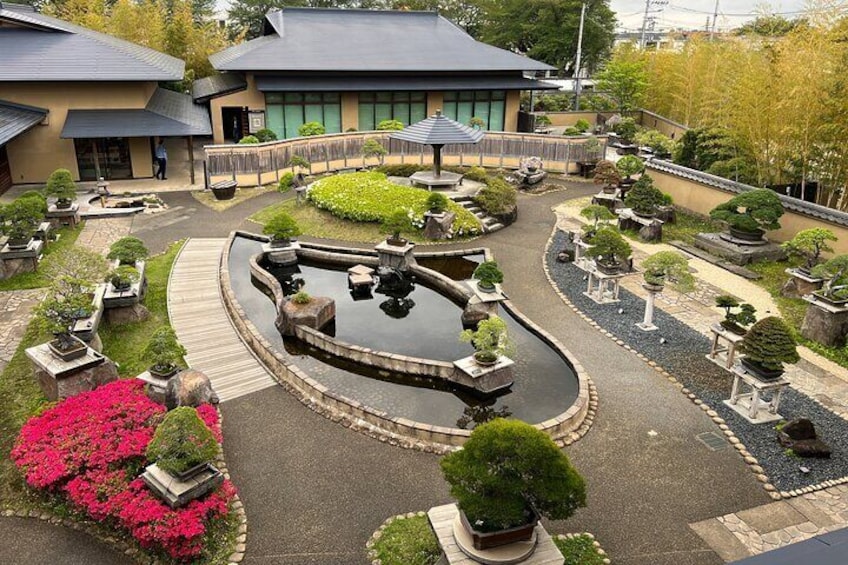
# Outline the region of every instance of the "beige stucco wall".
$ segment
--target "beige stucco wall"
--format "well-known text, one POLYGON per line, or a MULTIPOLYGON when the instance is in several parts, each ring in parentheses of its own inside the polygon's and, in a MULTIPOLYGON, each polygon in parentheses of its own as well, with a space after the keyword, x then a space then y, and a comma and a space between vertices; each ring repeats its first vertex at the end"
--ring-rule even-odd
POLYGON ((674 122, 662 117, 642 111, 640 119, 640 124, 644 127, 655 130, 678 141, 688 128, 680 124, 674 122))
MULTIPOLYGON (((648 172, 660 190, 671 195, 675 204, 702 215, 707 215, 716 206, 732 198, 733 194, 689 180, 655 170, 649 170, 648 172)), ((788 210, 780 219, 781 229, 768 232, 767 237, 780 242, 789 240, 797 233, 802 230, 817 227, 829 228, 839 239, 832 246, 836 254, 843 254, 848 253, 848 227, 833 224, 788 210)))
POLYGON ((551 125, 554 126, 563 127, 574 126, 578 120, 583 119, 588 121, 592 126, 596 125, 597 117, 597 112, 539 112, 539 113, 547 116, 551 121, 551 125))
POLYGON ((358 93, 354 92, 346 92, 341 94, 341 110, 342 132, 344 132, 352 128, 357 130, 359 129, 358 112, 358 93))
MULTIPOLYGON (((115 109, 144 108, 157 85, 153 82, 106 83, 98 82, 81 83, 22 82, 18 83, 0 83, 0 99, 16 103, 48 109, 47 124, 37 126, 8 143, 7 147, 13 183, 35 183, 44 182, 52 171, 58 168, 66 168, 71 171, 75 179, 79 179, 73 140, 59 138, 69 109, 115 109)), ((131 152, 134 172, 137 160, 150 162, 149 145, 136 144, 131 152)))
POLYGON ((250 110, 265 110, 265 101, 264 94, 256 89, 254 75, 250 73, 246 75, 247 89, 242 91, 215 98, 210 101, 211 118, 213 130, 213 140, 215 144, 224 144, 224 134, 222 116, 222 107, 246 107, 250 110))
POLYGON ((443 92, 437 91, 427 92, 427 116, 433 116, 437 110, 442 110, 444 106, 444 96, 443 92))

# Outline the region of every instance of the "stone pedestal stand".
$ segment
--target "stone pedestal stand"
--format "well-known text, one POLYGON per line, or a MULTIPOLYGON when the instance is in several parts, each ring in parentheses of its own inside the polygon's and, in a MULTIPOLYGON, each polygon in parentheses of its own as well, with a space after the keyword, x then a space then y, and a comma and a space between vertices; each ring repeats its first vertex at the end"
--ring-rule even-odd
POLYGON ((496 363, 490 366, 481 366, 475 360, 472 355, 454 362, 454 366, 457 370, 454 381, 464 386, 485 394, 490 394, 510 387, 514 383, 513 372, 514 361, 502 355, 496 363))
POLYGON ((583 294, 599 304, 619 303, 620 280, 625 274, 609 275, 596 270, 590 270, 588 273, 587 291, 583 294))
POLYGON ((262 248, 265 253, 270 263, 277 265, 291 265, 297 263, 297 252, 300 248, 299 242, 291 242, 287 247, 274 247, 269 243, 263 244, 262 248))
POLYGON ((694 246, 718 257, 722 258, 735 265, 742 266, 762 260, 779 261, 786 259, 786 253, 780 245, 764 240, 756 242, 735 239, 726 234, 710 233, 698 233, 694 239, 694 246))
POLYGON ((479 281, 473 279, 465 281, 466 285, 470 288, 473 294, 467 303, 463 311, 461 319, 464 327, 469 327, 474 326, 481 321, 487 319, 491 316, 498 315, 498 304, 507 299, 499 284, 495 284, 495 288, 494 292, 485 292, 480 289, 477 283, 479 281))
POLYGON ((223 475, 214 465, 208 464, 198 472, 189 477, 180 479, 160 469, 155 463, 146 468, 141 477, 154 494, 165 502, 172 508, 178 508, 202 496, 218 487, 223 481, 223 475))
POLYGON ((803 297, 810 305, 807 310, 801 329, 801 334, 806 338, 833 347, 840 347, 846 343, 846 333, 848 333, 848 307, 832 305, 817 298, 813 295, 808 295, 803 297))
POLYGON ((663 221, 652 217, 648 218, 637 215, 629 207, 615 211, 619 217, 619 228, 622 230, 628 230, 633 229, 638 231, 640 238, 644 241, 660 241, 662 238, 662 231, 663 221))
POLYGON ((51 401, 55 401, 70 397, 85 391, 90 391, 102 385, 118 379, 118 371, 114 363, 106 357, 92 349, 88 348, 84 356, 71 361, 63 361, 57 357, 50 351, 49 346, 45 343, 26 350, 26 355, 34 365, 36 378, 47 399, 51 401))
POLYGON ((540 523, 536 526, 533 539, 525 542, 519 542, 486 550, 475 550, 470 537, 464 538, 466 534, 459 518, 459 512, 455 503, 431 508, 427 514, 431 525, 436 534, 440 546, 443 552, 443 559, 439 562, 449 565, 470 565, 474 564, 499 565, 522 563, 529 565, 563 565, 564 559, 551 537, 540 523))
POLYGON ((787 297, 796 298, 800 298, 813 292, 821 289, 823 285, 823 279, 813 277, 805 274, 795 269, 787 269, 785 271, 790 277, 781 289, 781 295, 787 297))
POLYGON ((61 209, 57 208, 55 204, 49 204, 48 211, 45 217, 51 224, 55 228, 66 226, 73 228, 80 222, 79 208, 79 204, 73 203, 69 208, 61 209))
POLYGON ((381 241, 374 249, 378 252, 379 264, 382 267, 388 267, 403 272, 407 271, 411 266, 416 264, 415 258, 413 253, 414 243, 407 243, 403 246, 391 245, 386 241, 381 241))
POLYGON ((575 239, 574 244, 575 256, 573 264, 582 270, 587 271, 591 270, 594 261, 586 255, 588 255, 589 244, 579 239, 575 239))
POLYGON ((42 254, 44 247, 44 241, 32 239, 26 248, 18 249, 12 249, 5 243, 0 250, 0 280, 12 277, 18 274, 32 272, 37 270, 39 260, 42 254))
POLYGON ((746 372, 742 366, 738 364, 733 367, 732 371, 734 378, 730 399, 722 402, 753 424, 758 424, 778 421, 783 418, 778 412, 782 390, 789 385, 789 381, 782 377, 774 380, 764 381, 746 372), (771 394, 771 399, 766 401, 763 397, 763 393, 771 394), (742 389, 743 385, 750 391, 743 394, 742 389))
POLYGON ((659 329, 653 322, 654 307, 656 294, 662 291, 663 287, 659 285, 642 284, 643 288, 648 291, 646 302, 644 317, 642 322, 635 325, 644 331, 653 331, 659 329))
POLYGON ((166 400, 166 394, 168 383, 172 377, 162 378, 155 376, 148 371, 145 371, 137 376, 136 378, 144 382, 147 386, 147 396, 154 401, 164 405, 166 400))

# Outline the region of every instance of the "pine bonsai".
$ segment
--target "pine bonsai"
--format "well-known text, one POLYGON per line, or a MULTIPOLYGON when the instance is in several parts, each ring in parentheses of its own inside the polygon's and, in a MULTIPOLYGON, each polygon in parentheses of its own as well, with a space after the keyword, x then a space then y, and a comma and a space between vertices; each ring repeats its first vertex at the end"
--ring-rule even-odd
POLYGON ((385 155, 389 153, 378 140, 373 138, 369 138, 363 143, 361 151, 363 159, 374 158, 378 158, 379 165, 383 164, 385 155))
POLYGON ((426 201, 427 208, 431 213, 438 214, 444 212, 448 207, 449 203, 448 198, 441 193, 437 192, 431 192, 426 201))
POLYGON ((642 262, 643 276, 647 284, 657 286, 669 285, 680 293, 691 292, 694 288, 695 279, 689 271, 688 260, 682 255, 674 251, 660 251, 648 257, 642 262))
POLYGON ((595 204, 585 207, 580 211, 580 215, 592 223, 584 226, 583 240, 590 243, 592 238, 600 226, 608 225, 608 222, 617 218, 607 207, 600 205, 595 204))
POLYGON ((248 135, 243 137, 238 141, 238 144, 242 144, 246 145, 251 144, 258 144, 261 142, 260 141, 256 136, 252 135, 248 135))
POLYGON ((45 215, 41 211, 41 204, 33 198, 24 199, 20 198, 0 208, 0 233, 6 235, 9 239, 22 244, 29 242, 37 231, 39 224, 45 215))
POLYGON ((212 432, 200 418, 195 408, 183 406, 168 412, 161 424, 157 428, 146 450, 146 456, 149 461, 156 464, 162 470, 173 475, 180 475, 197 466, 213 461, 219 450, 219 446, 212 432))
POLYGON ((585 485, 581 476, 571 465, 567 457, 545 433, 522 421, 499 418, 476 427, 461 450, 455 451, 443 457, 440 464, 453 496, 473 527, 483 531, 493 531, 527 523, 531 518, 533 510, 542 516, 554 520, 566 519, 586 503, 585 485))
POLYGON ((460 334, 460 342, 471 343, 475 350, 474 359, 484 363, 494 363, 503 355, 508 354, 512 349, 512 344, 508 336, 506 321, 495 315, 479 322, 475 330, 463 330, 460 334))
POLYGON ((588 251, 588 255, 592 257, 596 257, 598 262, 610 267, 618 266, 632 254, 632 248, 623 237, 617 229, 611 226, 600 226, 592 239, 588 251))
POLYGON ((287 213, 281 211, 274 215, 265 225, 263 229, 263 234, 269 235, 273 243, 277 242, 287 244, 291 238, 301 235, 302 231, 295 220, 287 213))
POLYGON ((797 346, 791 330, 783 320, 777 317, 771 316, 763 319, 754 324, 745 335, 739 345, 738 349, 746 355, 746 361, 769 371, 783 371, 783 363, 796 363, 800 358, 797 352, 797 346))
POLYGON ((643 174, 636 182, 628 193, 625 199, 625 205, 631 208, 636 215, 651 217, 655 214, 658 207, 663 205, 664 200, 662 192, 654 186, 652 178, 647 174, 643 174))
POLYGON ((619 173, 624 176, 626 180, 630 180, 631 175, 642 173, 645 168, 643 161, 638 157, 634 155, 627 155, 624 156, 616 162, 616 167, 619 173))
POLYGON ((386 218, 383 222, 381 228, 383 232, 391 234, 390 241, 401 242, 401 234, 412 232, 414 229, 409 213, 403 209, 397 209, 386 218))
POLYGON ((485 261, 476 267, 471 278, 479 280, 478 285, 481 289, 488 290, 494 290, 495 284, 499 284, 503 282, 504 276, 496 261, 493 260, 489 261, 485 261))
POLYGON ((376 127, 377 131, 399 131, 404 129, 404 124, 400 120, 383 120, 378 123, 376 127))
POLYGON ((829 299, 836 300, 844 300, 848 299, 848 255, 839 255, 830 259, 823 264, 816 266, 812 271, 813 276, 824 279, 825 281, 821 290, 814 293, 829 299))
POLYGON ((800 268, 808 273, 819 264, 821 253, 832 253, 833 249, 826 243, 829 241, 835 241, 838 239, 831 230, 823 228, 810 228, 799 232, 789 241, 782 244, 783 249, 790 255, 800 257, 804 259, 804 265, 800 268))
POLYGON ((80 293, 61 295, 52 292, 37 307, 36 312, 40 317, 40 327, 55 337, 54 346, 63 352, 76 347, 77 343, 72 337, 72 331, 76 320, 80 318, 81 313, 90 312, 92 302, 88 294, 80 293))
POLYGON ((111 284, 118 291, 129 289, 133 283, 138 282, 139 278, 139 274, 138 270, 131 266, 127 265, 122 265, 112 271, 107 275, 105 280, 111 284))
POLYGON ((778 196, 774 191, 767 189, 758 189, 739 194, 728 201, 715 207, 709 214, 712 219, 723 221, 733 229, 743 232, 762 235, 763 231, 780 229, 780 225, 778 221, 784 212, 783 206, 778 196))
POLYGON ((725 319, 719 323, 725 329, 739 335, 745 335, 745 327, 756 322, 755 309, 752 305, 745 303, 741 303, 734 297, 730 295, 721 295, 716 297, 716 306, 725 310, 725 319), (733 308, 739 308, 739 312, 733 312, 733 308))
POLYGON ((613 130, 621 139, 625 143, 631 143, 635 136, 638 130, 638 127, 634 118, 628 117, 627 118, 623 118, 614 125, 613 130))
POLYGON ((588 120, 581 118, 576 121, 574 125, 575 128, 582 133, 586 132, 590 129, 591 125, 588 120))
POLYGON ((600 140, 596 136, 591 136, 584 142, 583 147, 585 151, 586 160, 592 162, 596 162, 599 158, 599 153, 603 146, 600 140))
POLYGON ((621 176, 615 163, 607 160, 602 160, 597 163, 594 172, 593 182, 596 184, 606 187, 613 187, 618 185, 621 180, 621 176))
POLYGON ((176 334, 172 328, 168 326, 163 326, 156 330, 149 340, 143 352, 143 357, 152 364, 150 368, 150 372, 160 375, 172 375, 178 368, 178 364, 183 356, 186 355, 186 350, 178 341, 176 334))
POLYGON ((57 169, 51 173, 47 181, 45 193, 48 197, 53 197, 57 199, 57 208, 68 208, 72 201, 76 199, 76 187, 71 172, 67 169, 57 169))
POLYGON ((133 236, 126 236, 114 242, 111 246, 107 258, 113 260, 117 259, 120 265, 128 265, 133 266, 138 261, 145 259, 149 253, 143 242, 139 239, 133 236))
POLYGON ((290 160, 290 165, 294 171, 294 167, 295 168, 311 170, 311 163, 305 158, 299 155, 293 155, 290 160))

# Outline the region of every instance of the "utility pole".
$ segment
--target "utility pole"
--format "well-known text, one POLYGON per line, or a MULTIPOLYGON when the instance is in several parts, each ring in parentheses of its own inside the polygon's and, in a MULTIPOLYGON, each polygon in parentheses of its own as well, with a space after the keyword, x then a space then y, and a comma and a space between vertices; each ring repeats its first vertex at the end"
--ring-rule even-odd
POLYGON ((717 17, 719 9, 719 0, 716 0, 712 24, 709 37, 711 42, 713 40, 716 29, 717 17))
POLYGON ((645 9, 641 31, 641 35, 639 45, 640 49, 645 49, 646 45, 646 33, 648 29, 649 20, 652 26, 651 29, 654 30, 653 25, 655 22, 655 17, 649 15, 652 13, 657 13, 662 11, 669 2, 669 0, 645 0, 645 9), (659 8, 655 10, 650 9, 653 4, 659 8))
POLYGON ((649 10, 651 2, 651 0, 645 0, 645 10, 643 20, 639 45, 640 49, 644 49, 646 44, 646 31, 649 14, 649 10))
POLYGON ((574 75, 575 79, 575 101, 574 110, 579 112, 580 108, 581 84, 582 45, 583 39, 584 24, 586 8, 586 4, 585 1, 582 5, 578 37, 578 41, 576 55, 575 71, 574 75))

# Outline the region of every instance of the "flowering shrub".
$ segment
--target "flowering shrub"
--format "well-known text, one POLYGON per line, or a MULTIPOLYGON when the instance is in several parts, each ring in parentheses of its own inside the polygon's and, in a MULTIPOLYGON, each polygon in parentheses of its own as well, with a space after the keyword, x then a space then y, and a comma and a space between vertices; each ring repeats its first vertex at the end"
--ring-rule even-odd
MULTIPOLYGON (((407 209, 414 226, 419 229, 424 227, 424 214, 428 209, 428 191, 393 184, 387 180, 386 175, 378 172, 364 172, 337 175, 317 181, 308 192, 308 197, 317 207, 328 211, 338 217, 359 222, 383 222, 399 209, 407 209)), ((480 223, 472 213, 451 200, 448 204, 448 210, 457 215, 452 226, 457 235, 474 235, 480 232, 480 223)))
MULTIPOLYGON (((114 382, 67 399, 26 422, 10 455, 30 486, 67 497, 76 508, 95 520, 117 525, 130 533, 143 547, 167 552, 174 559, 191 559, 201 552, 204 535, 209 521, 226 514, 235 489, 228 480, 216 492, 201 500, 196 500, 179 509, 172 509, 153 495, 137 475, 146 464, 145 451, 165 413, 165 408, 149 399, 144 393, 142 382, 133 379, 114 382)), ((215 407, 204 405, 197 409, 198 415, 220 442, 221 432, 215 407)))

